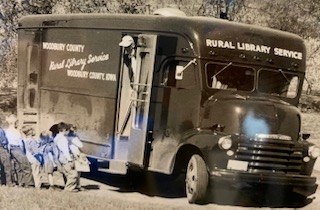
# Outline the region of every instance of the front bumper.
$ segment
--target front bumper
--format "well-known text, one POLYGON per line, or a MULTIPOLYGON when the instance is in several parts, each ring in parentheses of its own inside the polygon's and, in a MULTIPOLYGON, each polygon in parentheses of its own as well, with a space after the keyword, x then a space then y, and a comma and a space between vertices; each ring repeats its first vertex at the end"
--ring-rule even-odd
POLYGON ((251 173, 225 170, 215 170, 210 173, 210 183, 218 181, 224 181, 234 183, 246 183, 255 185, 260 184, 275 185, 287 187, 292 187, 293 191, 308 196, 316 192, 318 186, 316 183, 316 177, 311 177, 302 175, 284 174, 251 173))

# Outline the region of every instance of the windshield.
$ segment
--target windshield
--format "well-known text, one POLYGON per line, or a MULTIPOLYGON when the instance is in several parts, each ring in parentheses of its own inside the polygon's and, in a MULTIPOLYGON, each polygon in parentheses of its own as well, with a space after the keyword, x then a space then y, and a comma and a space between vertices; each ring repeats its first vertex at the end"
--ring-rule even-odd
POLYGON ((219 89, 239 90, 244 91, 252 91, 254 87, 254 76, 255 74, 254 69, 247 67, 239 66, 235 65, 231 63, 226 64, 216 63, 210 63, 206 64, 206 76, 207 84, 210 88, 219 89))
POLYGON ((297 95, 298 88, 299 84, 299 79, 298 75, 291 73, 285 72, 281 70, 266 70, 264 69, 259 71, 258 78, 258 91, 264 93, 276 95, 283 97, 292 98, 296 97, 297 95))
POLYGON ((258 71, 258 75, 256 80, 255 77, 255 71, 253 68, 242 66, 236 65, 231 62, 229 63, 215 63, 211 62, 206 64, 206 81, 208 86, 213 89, 224 89, 238 91, 253 91, 255 86, 258 92, 268 94, 274 95, 287 98, 295 98, 298 93, 299 84, 300 80, 298 74, 294 72, 287 72, 280 69, 276 70, 266 69, 262 69, 258 71), (255 84, 255 80, 257 81, 255 84))

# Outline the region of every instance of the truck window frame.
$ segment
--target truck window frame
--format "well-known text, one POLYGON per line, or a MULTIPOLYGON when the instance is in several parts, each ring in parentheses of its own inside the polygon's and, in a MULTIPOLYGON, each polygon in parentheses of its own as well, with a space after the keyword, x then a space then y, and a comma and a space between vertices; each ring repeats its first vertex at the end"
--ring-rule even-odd
POLYGON ((205 63, 205 78, 204 78, 206 85, 209 89, 223 90, 236 91, 254 92, 256 85, 256 80, 257 78, 256 73, 256 69, 251 66, 243 65, 239 64, 235 64, 228 62, 219 62, 209 61, 205 63), (234 68, 241 68, 246 71, 251 71, 251 73, 246 74, 246 72, 243 73, 245 73, 244 76, 253 76, 252 80, 252 84, 251 88, 245 88, 241 89, 232 87, 223 86, 223 84, 219 87, 212 87, 212 85, 213 81, 210 86, 208 79, 210 76, 210 78, 215 74, 213 74, 209 76, 208 71, 208 66, 210 65, 220 65, 221 67, 216 73, 221 70, 223 71, 219 73, 218 74, 218 75, 226 71, 230 71, 229 67, 234 68), (222 70, 222 68, 226 67, 224 66, 228 66, 226 69, 222 70))
MULTIPOLYGON (((276 69, 266 68, 260 68, 257 72, 257 84, 256 86, 257 92, 264 94, 272 95, 273 96, 277 96, 281 98, 290 99, 294 99, 298 97, 299 95, 299 88, 301 84, 301 74, 300 76, 299 72, 291 72, 287 70, 276 69), (260 84, 262 81, 260 79, 262 73, 260 72, 273 72, 280 75, 284 82, 287 78, 286 79, 285 75, 292 75, 292 77, 290 81, 286 86, 284 84, 283 87, 283 91, 282 91, 278 93, 270 93, 266 91, 262 91, 260 85, 260 84), (288 95, 290 91, 289 89, 290 87, 291 82, 293 78, 298 78, 297 83, 295 86, 295 95, 291 97, 289 96, 288 95), (283 94, 286 93, 286 95, 283 94)), ((271 85, 269 84, 264 86, 268 86, 269 89, 271 85)), ((277 87, 280 88, 280 87, 281 86, 277 87)))

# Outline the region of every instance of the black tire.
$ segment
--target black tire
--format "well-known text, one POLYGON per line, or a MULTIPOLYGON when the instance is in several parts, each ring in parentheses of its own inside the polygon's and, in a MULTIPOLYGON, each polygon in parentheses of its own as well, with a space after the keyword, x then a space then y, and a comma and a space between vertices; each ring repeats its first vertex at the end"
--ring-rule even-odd
POLYGON ((208 184, 208 174, 206 165, 202 157, 196 154, 190 158, 187 168, 186 177, 186 192, 189 204, 190 203, 197 203, 199 204, 204 202, 205 201, 208 184))

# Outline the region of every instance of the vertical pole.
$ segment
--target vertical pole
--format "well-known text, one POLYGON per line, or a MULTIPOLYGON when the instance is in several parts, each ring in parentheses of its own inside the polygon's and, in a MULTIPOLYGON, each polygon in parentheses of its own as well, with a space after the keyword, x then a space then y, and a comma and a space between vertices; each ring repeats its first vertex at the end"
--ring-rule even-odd
POLYGON ((145 1, 146 10, 146 14, 149 15, 150 15, 150 2, 147 2, 148 0, 145 1))
POLYGON ((220 17, 221 7, 220 9, 221 5, 221 0, 217 0, 217 15, 218 19, 220 17))

